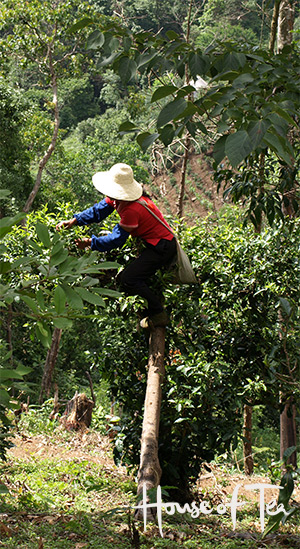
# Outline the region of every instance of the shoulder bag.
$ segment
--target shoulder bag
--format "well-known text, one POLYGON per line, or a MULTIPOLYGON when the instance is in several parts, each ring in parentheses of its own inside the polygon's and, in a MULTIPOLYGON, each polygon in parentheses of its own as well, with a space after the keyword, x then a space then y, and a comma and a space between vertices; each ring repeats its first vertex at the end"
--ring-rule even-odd
POLYGON ((177 255, 175 257, 171 262, 168 268, 173 274, 171 282, 175 284, 196 284, 197 280, 187 255, 181 246, 175 233, 148 207, 146 203, 142 198, 136 201, 143 206, 163 225, 174 235, 176 242, 177 255))

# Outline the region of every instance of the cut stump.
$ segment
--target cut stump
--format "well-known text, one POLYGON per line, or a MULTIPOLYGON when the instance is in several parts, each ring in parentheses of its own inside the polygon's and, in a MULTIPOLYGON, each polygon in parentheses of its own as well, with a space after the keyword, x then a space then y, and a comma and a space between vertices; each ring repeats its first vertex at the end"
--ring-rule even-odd
POLYGON ((73 430, 77 431, 82 430, 84 431, 88 429, 91 423, 92 417, 92 411, 94 406, 94 402, 92 400, 88 399, 84 392, 79 394, 76 392, 73 398, 67 403, 65 411, 60 421, 64 428, 69 431, 73 430))

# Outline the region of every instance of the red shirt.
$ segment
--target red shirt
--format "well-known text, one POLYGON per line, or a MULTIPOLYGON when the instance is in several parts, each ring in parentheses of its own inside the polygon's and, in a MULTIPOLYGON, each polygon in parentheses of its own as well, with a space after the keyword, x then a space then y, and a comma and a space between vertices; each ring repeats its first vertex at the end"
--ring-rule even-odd
MULTIPOLYGON (((133 236, 141 238, 152 245, 156 245, 161 239, 172 240, 174 235, 165 227, 142 205, 135 201, 130 202, 113 200, 107 197, 104 199, 110 206, 114 207, 120 216, 120 220, 119 225, 133 236)), ((146 197, 142 197, 154 214, 158 217, 169 227, 168 223, 164 219, 160 211, 150 199, 146 197)))

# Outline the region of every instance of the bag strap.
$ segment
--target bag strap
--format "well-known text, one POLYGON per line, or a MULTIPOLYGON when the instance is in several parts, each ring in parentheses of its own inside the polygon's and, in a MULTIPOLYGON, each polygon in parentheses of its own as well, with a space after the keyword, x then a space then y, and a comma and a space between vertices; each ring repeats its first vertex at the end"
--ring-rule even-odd
POLYGON ((164 227, 176 237, 176 236, 173 230, 162 221, 147 205, 146 201, 145 201, 142 199, 138 199, 136 202, 140 204, 145 207, 148 211, 150 213, 161 223, 164 227))

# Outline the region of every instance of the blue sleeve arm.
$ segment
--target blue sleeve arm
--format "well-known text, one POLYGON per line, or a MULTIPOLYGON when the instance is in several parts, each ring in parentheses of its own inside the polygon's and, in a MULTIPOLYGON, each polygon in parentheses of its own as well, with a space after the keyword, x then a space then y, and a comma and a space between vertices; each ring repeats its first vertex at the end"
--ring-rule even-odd
POLYGON ((92 235, 91 249, 96 250, 102 252, 109 251, 114 248, 121 247, 125 242, 129 236, 130 233, 121 228, 119 224, 118 224, 113 228, 112 232, 104 236, 98 237, 92 235))
POLYGON ((93 223, 98 223, 110 215, 115 209, 107 203, 105 199, 91 207, 87 209, 80 213, 73 215, 77 220, 77 224, 80 226, 87 225, 93 223))

